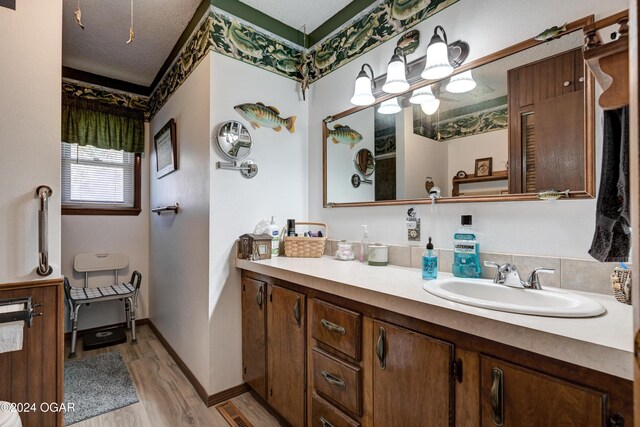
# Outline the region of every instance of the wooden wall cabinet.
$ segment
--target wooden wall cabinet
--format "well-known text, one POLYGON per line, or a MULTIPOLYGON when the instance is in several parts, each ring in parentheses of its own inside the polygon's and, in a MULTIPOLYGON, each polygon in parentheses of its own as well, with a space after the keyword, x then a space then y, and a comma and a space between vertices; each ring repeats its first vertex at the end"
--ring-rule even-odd
POLYGON ((9 299, 31 297, 37 313, 43 314, 33 318, 31 327, 24 326, 23 346, 22 350, 0 354, 0 400, 15 403, 34 405, 36 411, 20 412, 23 427, 51 427, 64 425, 62 412, 48 411, 44 412, 40 409, 42 403, 60 405, 63 400, 63 363, 64 358, 63 327, 63 289, 62 280, 48 280, 44 281, 4 285, 0 286, 0 299, 9 299))
POLYGON ((269 300, 267 312, 267 379, 268 389, 267 402, 290 424, 295 427, 304 425, 306 402, 306 362, 306 295, 275 285, 269 285, 269 300))
POLYGON ((584 107, 585 103, 584 78, 585 67, 581 47, 549 58, 509 70, 508 75, 509 123, 509 194, 538 192, 550 189, 565 190, 585 190, 585 145, 584 141, 585 131, 584 107))

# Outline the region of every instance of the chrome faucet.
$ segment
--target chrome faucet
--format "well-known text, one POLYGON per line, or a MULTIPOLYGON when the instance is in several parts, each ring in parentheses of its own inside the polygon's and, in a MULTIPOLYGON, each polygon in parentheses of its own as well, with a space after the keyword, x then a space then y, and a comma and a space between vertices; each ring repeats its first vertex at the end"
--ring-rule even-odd
POLYGON ((543 268, 535 268, 528 277, 526 281, 523 281, 516 266, 508 263, 502 265, 489 261, 485 261, 484 265, 488 267, 497 268, 496 274, 493 280, 494 283, 516 288, 537 289, 542 289, 540 282, 538 277, 540 273, 547 273, 551 274, 555 273, 555 269, 543 268))

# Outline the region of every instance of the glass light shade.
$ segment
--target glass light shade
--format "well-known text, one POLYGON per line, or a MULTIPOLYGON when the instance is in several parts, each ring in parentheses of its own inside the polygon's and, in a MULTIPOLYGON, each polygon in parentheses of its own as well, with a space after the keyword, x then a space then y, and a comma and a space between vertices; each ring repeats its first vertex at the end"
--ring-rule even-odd
POLYGON ((449 61, 448 54, 448 48, 444 41, 439 36, 434 36, 431 41, 427 49, 426 61, 425 68, 421 75, 422 78, 428 80, 434 80, 443 78, 449 76, 454 70, 449 61))
POLYGON ((427 85, 429 86, 424 87, 414 90, 410 99, 409 98, 410 103, 417 104, 422 104, 435 99, 435 96, 432 91, 431 85, 427 85))
POLYGON ((406 70, 405 65, 398 55, 394 55, 388 65, 386 81, 382 88, 383 91, 387 93, 402 93, 409 89, 410 86, 406 79, 406 70))
POLYGON ((365 106, 373 104, 375 102, 375 98, 372 93, 372 85, 371 80, 364 71, 361 71, 357 78, 355 82, 355 86, 354 93, 350 101, 353 105, 360 106, 365 106))
POLYGON ((438 109, 440 104, 440 100, 436 98, 433 99, 433 100, 420 104, 422 111, 427 115, 433 115, 438 109))
POLYGON ((450 82, 446 85, 446 90, 451 93, 464 93, 470 91, 476 87, 476 83, 471 74, 471 70, 466 71, 451 77, 450 82))
POLYGON ((397 97, 392 98, 381 103, 378 109, 378 113, 383 114, 395 114, 401 111, 401 107, 399 106, 397 97))

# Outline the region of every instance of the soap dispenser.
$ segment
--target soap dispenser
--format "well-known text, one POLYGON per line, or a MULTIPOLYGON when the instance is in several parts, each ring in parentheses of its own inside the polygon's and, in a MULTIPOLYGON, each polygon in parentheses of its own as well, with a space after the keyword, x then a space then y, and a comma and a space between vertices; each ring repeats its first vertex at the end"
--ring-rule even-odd
POLYGON ((426 280, 432 280, 437 279, 438 271, 438 263, 437 256, 433 252, 434 247, 432 243, 432 238, 429 236, 429 240, 422 258, 422 278, 426 280))

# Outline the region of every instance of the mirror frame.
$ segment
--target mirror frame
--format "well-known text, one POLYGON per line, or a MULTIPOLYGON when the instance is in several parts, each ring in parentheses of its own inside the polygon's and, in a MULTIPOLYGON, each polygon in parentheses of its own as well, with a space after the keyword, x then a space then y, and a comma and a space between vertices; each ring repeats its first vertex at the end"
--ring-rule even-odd
POLYGON ((217 148, 220 153, 225 159, 233 162, 242 160, 247 158, 250 154, 253 148, 253 139, 250 133, 248 128, 241 122, 237 120, 228 120, 223 122, 218 125, 215 131, 215 140, 217 148), (220 133, 223 127, 228 124, 237 124, 240 126, 240 130, 246 129, 248 135, 250 140, 250 145, 248 148, 248 152, 243 156, 232 156, 223 149, 220 140, 221 136, 220 133))
MULTIPOLYGON (((595 79, 585 61, 584 65, 585 85, 585 122, 584 137, 585 163, 584 190, 571 191, 566 199, 561 200, 595 198, 595 79)), ((353 107, 334 116, 330 116, 324 119, 322 125, 323 151, 323 208, 338 207, 378 206, 426 204, 432 204, 431 200, 427 198, 360 202, 331 202, 327 200, 327 146, 328 128, 327 124, 357 112, 376 105, 388 99, 399 96, 399 94, 385 94, 376 98, 376 102, 371 105, 353 107)), ((458 74, 467 70, 473 69, 547 42, 531 38, 518 43, 457 67, 452 75, 458 74)), ((467 203, 490 202, 539 201, 537 193, 445 197, 439 198, 436 203, 467 203)), ((560 34, 564 35, 577 31, 594 22, 594 15, 590 15, 567 24, 567 30, 560 34)), ((421 79, 411 85, 405 93, 443 80, 425 80, 421 79)), ((408 64, 407 69, 410 70, 417 67, 421 70, 424 66, 425 56, 408 64)), ((385 76, 379 76, 376 81, 384 81, 385 76)))

